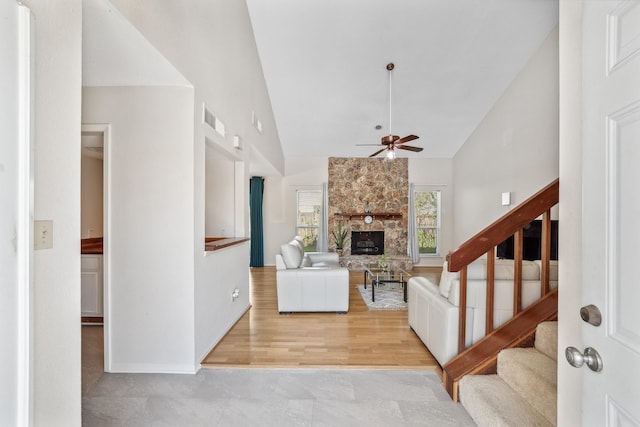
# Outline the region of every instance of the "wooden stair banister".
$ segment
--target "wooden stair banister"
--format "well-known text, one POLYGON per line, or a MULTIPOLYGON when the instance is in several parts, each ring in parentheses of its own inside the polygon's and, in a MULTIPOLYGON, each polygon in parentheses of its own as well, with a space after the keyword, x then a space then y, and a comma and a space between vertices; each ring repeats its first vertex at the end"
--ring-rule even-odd
POLYGON ((551 216, 549 211, 544 213, 542 222, 541 243, 541 295, 547 294, 550 290, 549 286, 550 274, 549 270, 550 268, 550 261, 551 253, 550 255, 551 241, 551 216))
POLYGON ((514 316, 522 311, 522 269, 523 247, 523 228, 532 221, 542 215, 541 258, 541 298, 549 292, 549 267, 551 240, 551 208, 559 202, 559 179, 556 179, 532 196, 464 243, 457 249, 447 255, 447 265, 450 272, 460 272, 459 324, 458 339, 458 353, 462 353, 466 347, 466 314, 467 280, 467 266, 483 255, 487 254, 486 305, 485 334, 493 332, 493 316, 495 248, 509 237, 514 235, 514 289, 513 312, 514 316))
POLYGON ((465 265, 469 264, 487 252, 490 248, 495 247, 536 218, 548 211, 559 202, 559 180, 557 179, 548 185, 468 240, 457 249, 447 255, 447 259, 449 271, 457 272, 465 265))
MULTIPOLYGON (((466 330, 466 317, 467 285, 466 287, 467 279, 467 266, 465 266, 460 270, 459 309, 459 329, 460 331, 460 325, 465 325, 461 328, 464 332, 466 330)), ((462 334, 458 333, 458 353, 465 348, 465 344, 466 334, 462 334)))
POLYGON ((522 258, 523 232, 521 227, 514 233, 514 282, 513 313, 514 315, 518 313, 522 310, 522 258))
POLYGON ((489 333, 477 343, 447 362, 443 367, 443 385, 454 401, 458 401, 458 383, 465 375, 476 374, 496 374, 497 355, 501 350, 507 348, 532 346, 535 333, 535 326, 544 321, 557 320, 558 289, 554 289, 508 321, 499 328, 489 333))
MULTIPOLYGON (((486 298, 486 310, 485 333, 487 334, 494 330, 494 305, 495 283, 495 247, 487 251, 487 275, 486 298)), ((460 347, 457 351, 460 352, 460 347)))

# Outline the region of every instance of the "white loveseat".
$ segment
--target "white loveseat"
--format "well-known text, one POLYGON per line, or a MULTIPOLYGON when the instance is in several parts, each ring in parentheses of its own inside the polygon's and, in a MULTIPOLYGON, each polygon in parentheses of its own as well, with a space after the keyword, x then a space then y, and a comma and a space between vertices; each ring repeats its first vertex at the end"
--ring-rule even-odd
POLYGON ((349 272, 347 267, 340 267, 338 253, 325 252, 305 252, 300 238, 296 237, 292 241, 281 245, 281 253, 276 255, 276 269, 278 309, 279 313, 288 312, 317 312, 330 311, 347 313, 349 306, 349 272))
MULTIPOLYGON (((445 262, 439 286, 424 277, 412 277, 408 283, 408 324, 415 332, 442 366, 457 354, 459 291, 460 286, 459 273, 449 273, 445 262)), ((479 259, 467 267, 466 347, 485 336, 486 290, 486 259, 479 259)), ((497 259, 495 265, 494 329, 513 317, 513 260, 503 260, 497 259)), ((527 307, 540 297, 540 283, 541 261, 523 261, 522 270, 522 307, 527 307)), ((550 270, 550 285, 552 289, 557 287, 557 261, 551 261, 550 270)))

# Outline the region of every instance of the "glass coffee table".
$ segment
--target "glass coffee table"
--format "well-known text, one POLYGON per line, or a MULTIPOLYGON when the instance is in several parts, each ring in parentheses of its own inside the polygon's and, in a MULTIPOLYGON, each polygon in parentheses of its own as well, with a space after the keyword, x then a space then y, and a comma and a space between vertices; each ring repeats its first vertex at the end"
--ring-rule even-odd
POLYGON ((385 285, 395 283, 399 284, 403 291, 404 302, 407 302, 407 281, 411 276, 408 272, 396 266, 389 266, 384 269, 380 267, 377 263, 363 263, 364 275, 364 288, 367 289, 367 282, 370 282, 371 286, 372 301, 375 302, 375 291, 376 287, 382 284, 385 285))

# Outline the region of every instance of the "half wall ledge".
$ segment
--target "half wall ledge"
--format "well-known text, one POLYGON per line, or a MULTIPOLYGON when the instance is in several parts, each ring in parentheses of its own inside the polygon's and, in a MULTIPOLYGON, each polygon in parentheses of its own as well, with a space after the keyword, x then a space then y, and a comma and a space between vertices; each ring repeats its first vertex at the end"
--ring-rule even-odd
POLYGON ((250 240, 250 238, 244 237, 236 237, 232 238, 220 237, 205 237, 205 251, 213 251, 225 248, 231 246, 239 244, 250 240))

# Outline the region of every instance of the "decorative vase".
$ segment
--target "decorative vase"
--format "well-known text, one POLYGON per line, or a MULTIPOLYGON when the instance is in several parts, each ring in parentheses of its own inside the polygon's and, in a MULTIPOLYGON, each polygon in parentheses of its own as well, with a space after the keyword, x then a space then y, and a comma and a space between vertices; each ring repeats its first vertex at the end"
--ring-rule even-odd
POLYGON ((341 257, 343 253, 343 249, 341 248, 337 248, 336 251, 337 254, 341 257))

